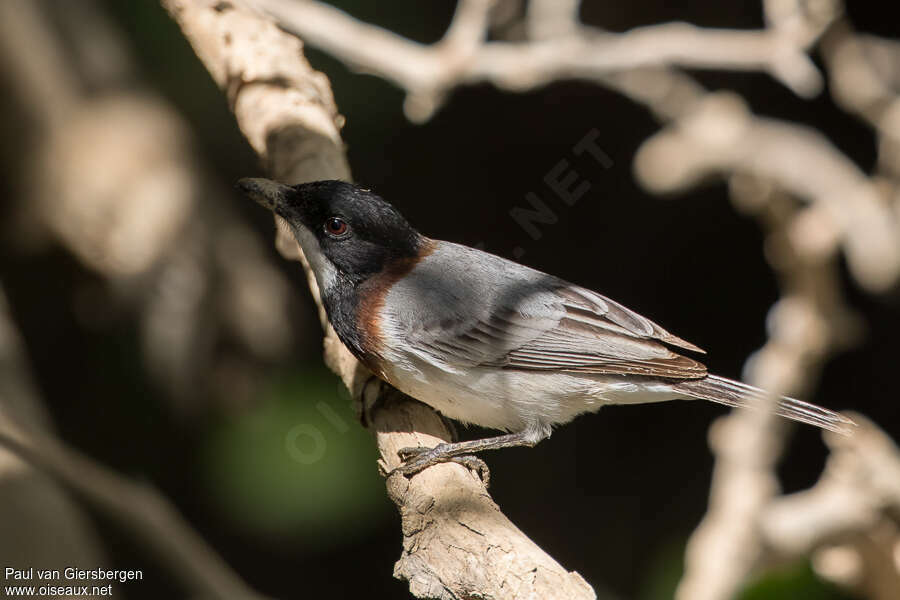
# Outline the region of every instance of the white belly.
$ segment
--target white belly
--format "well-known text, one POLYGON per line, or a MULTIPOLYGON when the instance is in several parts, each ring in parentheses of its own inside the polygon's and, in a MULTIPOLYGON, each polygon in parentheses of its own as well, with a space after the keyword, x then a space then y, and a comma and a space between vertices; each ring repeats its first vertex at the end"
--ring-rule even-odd
POLYGON ((620 377, 584 376, 552 371, 523 371, 478 367, 460 370, 440 368, 408 354, 402 361, 393 363, 385 373, 392 384, 405 393, 431 406, 449 418, 493 429, 516 432, 528 430, 543 437, 549 434, 553 426, 568 422, 578 415, 599 410, 604 404, 643 403, 670 400, 678 397, 667 385, 628 381, 620 377))

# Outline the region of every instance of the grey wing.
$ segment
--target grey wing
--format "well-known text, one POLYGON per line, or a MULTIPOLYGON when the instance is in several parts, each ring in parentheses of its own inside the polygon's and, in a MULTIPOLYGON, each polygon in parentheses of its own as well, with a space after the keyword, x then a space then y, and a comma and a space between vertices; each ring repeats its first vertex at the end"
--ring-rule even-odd
POLYGON ((671 351, 667 345, 703 352, 699 348, 669 333, 651 321, 598 294, 545 275, 539 279, 521 283, 521 288, 506 298, 483 297, 476 317, 470 311, 448 311, 443 318, 407 332, 407 343, 422 357, 448 370, 455 370, 459 367, 486 366, 520 370, 552 370, 591 374, 636 375, 680 379, 700 378, 706 375, 705 365, 671 351))
POLYGON ((672 351, 667 346, 675 346, 697 352, 704 352, 699 348, 669 333, 656 324, 619 304, 591 291, 576 286, 566 285, 555 291, 564 313, 554 327, 507 353, 503 366, 507 368, 544 370, 559 370, 591 374, 632 375, 681 379, 701 378, 706 375, 706 367, 697 361, 672 351))

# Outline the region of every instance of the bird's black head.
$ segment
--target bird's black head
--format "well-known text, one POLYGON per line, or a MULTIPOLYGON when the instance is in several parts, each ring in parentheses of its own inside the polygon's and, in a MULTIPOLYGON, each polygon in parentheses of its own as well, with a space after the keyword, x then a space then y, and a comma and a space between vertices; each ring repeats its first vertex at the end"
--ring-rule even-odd
POLYGON ((425 239, 414 230, 395 208, 376 194, 345 182, 329 180, 289 186, 262 179, 242 179, 238 185, 244 192, 286 220, 314 270, 321 288, 326 288, 336 276, 357 283, 383 270, 396 260, 417 257, 425 239))

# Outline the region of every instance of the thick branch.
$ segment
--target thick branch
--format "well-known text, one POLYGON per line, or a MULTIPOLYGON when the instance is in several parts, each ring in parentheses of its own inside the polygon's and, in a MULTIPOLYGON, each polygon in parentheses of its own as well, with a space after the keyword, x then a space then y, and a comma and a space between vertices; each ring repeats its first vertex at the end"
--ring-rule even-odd
MULTIPOLYGON (((301 42, 238 3, 209 0, 162 0, 220 87, 229 94, 239 126, 257 152, 265 159, 274 178, 291 183, 322 179, 350 179, 339 131, 341 122, 326 77, 312 70, 303 57, 301 42)), ((404 551, 394 575, 409 580, 413 595, 434 598, 493 597, 591 599, 595 594, 579 575, 567 572, 504 517, 477 478, 456 464, 436 466, 410 479, 397 475, 388 478, 388 492, 399 508, 403 519, 404 551)), ((385 469, 398 465, 397 449, 422 443, 429 446, 449 439, 449 432, 434 411, 382 385, 365 385, 371 376, 348 352, 325 321, 325 360, 358 399, 367 391, 366 404, 384 403, 384 407, 374 412, 373 422, 385 469)), ((446 38, 452 47, 465 47, 472 39, 458 31, 446 38)), ((485 13, 474 7, 458 25, 480 21, 485 13)), ((299 249, 283 235, 280 239, 281 247, 302 260, 299 249)), ((319 300, 317 285, 306 268, 313 295, 319 300)))
MULTIPOLYGON (((418 597, 446 599, 469 598, 519 598, 576 600, 595 597, 593 590, 578 573, 566 571, 529 539, 506 517, 492 500, 475 475, 453 465, 440 465, 426 470, 410 480, 399 474, 389 476, 387 484, 389 496, 400 507, 403 536, 403 554, 395 566, 395 577, 410 580, 410 591, 418 597)), ((422 445, 431 447, 445 440, 445 425, 436 413, 421 403, 409 401, 395 392, 386 401, 387 409, 376 412, 374 421, 384 468, 389 470, 399 465, 397 451, 403 447, 422 445)))

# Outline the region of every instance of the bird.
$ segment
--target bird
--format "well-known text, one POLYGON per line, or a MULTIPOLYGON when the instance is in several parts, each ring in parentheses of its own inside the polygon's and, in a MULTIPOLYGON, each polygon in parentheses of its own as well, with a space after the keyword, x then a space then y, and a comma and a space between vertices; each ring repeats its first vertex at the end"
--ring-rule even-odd
MULTIPOLYGON (((485 251, 428 237, 415 230, 394 206, 372 191, 344 181, 326 180, 290 186, 263 178, 242 178, 236 185, 243 193, 285 220, 315 275, 328 320, 347 349, 376 376, 455 421, 498 431, 492 437, 400 450, 403 463, 396 469, 408 477, 440 462, 457 462, 486 473, 486 466, 474 453, 517 446, 531 447, 550 436, 554 428, 607 405, 649 403, 673 400, 705 400, 732 407, 759 408, 769 397, 764 390, 711 373, 692 354, 705 354, 701 348, 664 330, 661 326, 603 295, 485 251)), ((854 421, 836 412, 794 398, 780 397, 773 411, 783 417, 847 435, 852 431, 854 421)))

